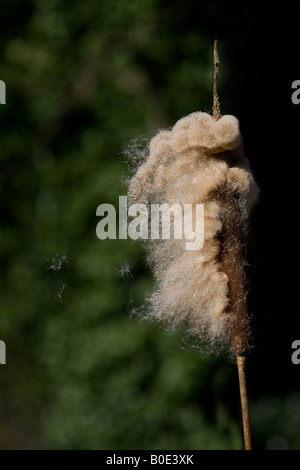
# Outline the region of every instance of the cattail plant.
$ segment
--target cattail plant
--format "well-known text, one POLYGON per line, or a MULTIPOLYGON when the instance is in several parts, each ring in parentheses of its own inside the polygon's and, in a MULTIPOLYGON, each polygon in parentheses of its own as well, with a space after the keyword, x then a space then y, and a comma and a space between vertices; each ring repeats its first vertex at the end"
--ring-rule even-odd
MULTIPOLYGON (((245 378, 245 358, 250 345, 250 325, 247 304, 247 285, 245 272, 244 227, 248 212, 259 191, 244 154, 238 119, 231 115, 221 116, 217 88, 218 66, 217 44, 215 40, 214 49, 214 68, 213 113, 195 112, 179 120, 171 129, 159 132, 151 141, 129 182, 129 204, 169 204, 190 205, 204 204, 204 244, 200 250, 186 250, 186 237, 165 239, 150 239, 147 243, 148 260, 153 270, 156 281, 155 289, 147 303, 147 318, 166 322, 172 328, 184 323, 189 334, 204 341, 209 347, 220 347, 227 345, 236 356, 239 374, 245 445, 245 449, 251 449, 250 427, 245 378)), ((192 232, 197 226, 197 210, 184 219, 192 232)))

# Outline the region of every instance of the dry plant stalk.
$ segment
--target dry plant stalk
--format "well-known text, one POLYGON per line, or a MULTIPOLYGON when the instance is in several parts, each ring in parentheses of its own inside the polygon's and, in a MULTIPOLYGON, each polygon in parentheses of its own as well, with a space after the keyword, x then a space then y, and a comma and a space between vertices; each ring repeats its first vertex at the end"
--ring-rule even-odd
POLYGON ((237 356, 238 373, 239 377, 240 391, 241 403, 243 423, 244 438, 244 442, 245 450, 252 450, 251 436, 250 417, 248 406, 247 391, 246 385, 245 362, 246 361, 245 356, 237 356))
POLYGON ((220 109, 220 103, 217 88, 218 81, 219 65, 219 59, 218 55, 217 46, 218 41, 216 39, 214 42, 214 70, 213 91, 213 120, 216 121, 220 119, 222 117, 220 109))
MULTIPOLYGON (((172 329, 182 323, 186 325, 189 334, 206 342, 208 347, 227 344, 236 355, 239 372, 245 435, 245 448, 251 448, 250 437, 249 416, 246 398, 244 356, 249 348, 250 330, 247 303, 244 245, 244 227, 248 212, 258 193, 258 189, 245 156, 238 121, 233 115, 221 115, 217 88, 218 66, 217 42, 214 43, 214 53, 213 115, 201 112, 195 112, 179 120, 172 129, 160 132, 152 139, 148 148, 139 156, 137 168, 129 183, 128 199, 130 204, 165 204, 170 205, 204 204, 204 246, 199 250, 185 250, 187 238, 150 240, 147 245, 149 262, 152 267, 157 283, 154 291, 148 300, 146 317, 167 323, 172 329)), ((184 220, 189 226, 187 233, 194 232, 198 226, 197 212, 184 220)))
MULTIPOLYGON (((245 261, 243 224, 241 211, 239 204, 239 195, 238 191, 232 192, 231 188, 226 185, 222 188, 219 188, 219 198, 223 213, 222 221, 223 225, 221 233, 222 243, 221 258, 224 271, 228 277, 229 299, 228 310, 230 311, 228 327, 231 346, 236 355, 238 370, 242 412, 245 450, 251 450, 252 446, 251 441, 250 416, 248 406, 245 369, 245 354, 249 346, 250 332, 250 325, 247 304, 247 285, 244 267, 245 261)), ((220 104, 217 87, 219 60, 217 50, 217 39, 214 42, 214 73, 213 96, 213 117, 215 121, 221 119, 220 104)))

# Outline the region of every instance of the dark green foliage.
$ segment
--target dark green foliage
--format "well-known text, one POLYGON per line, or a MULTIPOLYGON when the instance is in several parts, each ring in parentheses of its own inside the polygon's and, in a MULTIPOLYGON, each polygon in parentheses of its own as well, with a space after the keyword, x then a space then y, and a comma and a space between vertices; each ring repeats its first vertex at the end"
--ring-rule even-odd
MULTIPOLYGON (((139 449, 144 448, 237 448, 241 446, 239 428, 222 397, 213 396, 222 365, 215 367, 213 359, 203 359, 197 350, 181 350, 181 333, 171 335, 130 315, 132 308, 141 304, 152 283, 151 276, 145 272, 144 253, 139 243, 115 240, 101 241, 96 238, 96 207, 103 202, 117 204, 119 195, 126 194, 126 188, 121 182, 127 170, 122 152, 132 139, 141 135, 151 136, 158 127, 173 124, 180 116, 202 107, 209 109, 211 105, 211 82, 209 78, 211 45, 207 37, 195 28, 184 34, 169 16, 170 8, 155 0, 112 3, 107 1, 72 2, 72 8, 65 2, 35 0, 24 5, 24 18, 19 17, 18 2, 7 8, 7 19, 21 26, 3 34, 3 50, 1 76, 7 82, 7 106, 1 108, 1 201, 3 212, 0 249, 2 263, 1 336, 7 343, 8 363, 4 371, 5 405, 10 411, 7 418, 31 438, 19 445, 47 448, 139 449), (126 261, 132 266, 131 276, 121 278, 119 270, 126 261), (65 253, 68 263, 61 262, 60 256, 65 253), (209 412, 205 395, 209 394, 209 412)), ((229 368, 227 377, 223 377, 221 386, 227 388, 233 371, 229 368)))

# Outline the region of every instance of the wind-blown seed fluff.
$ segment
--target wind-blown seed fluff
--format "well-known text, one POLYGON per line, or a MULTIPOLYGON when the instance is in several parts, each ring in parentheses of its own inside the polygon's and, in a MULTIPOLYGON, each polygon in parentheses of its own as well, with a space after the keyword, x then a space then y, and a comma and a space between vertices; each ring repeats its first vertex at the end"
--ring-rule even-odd
MULTIPOLYGON (((144 203, 149 207, 152 203, 161 204, 204 204, 204 246, 199 250, 185 250, 186 238, 165 240, 149 240, 147 245, 149 261, 153 269, 157 284, 149 302, 148 317, 166 322, 172 327, 182 323, 186 324, 190 334, 213 342, 230 340, 232 347, 237 354, 243 354, 248 345, 250 331, 246 303, 246 287, 242 238, 243 224, 248 210, 258 191, 247 160, 244 155, 238 120, 234 116, 226 115, 214 123, 212 116, 203 112, 195 112, 179 120, 171 130, 161 131, 151 140, 148 153, 129 182, 128 204, 144 203)), ((189 222, 191 231, 197 226, 194 212, 189 222)))

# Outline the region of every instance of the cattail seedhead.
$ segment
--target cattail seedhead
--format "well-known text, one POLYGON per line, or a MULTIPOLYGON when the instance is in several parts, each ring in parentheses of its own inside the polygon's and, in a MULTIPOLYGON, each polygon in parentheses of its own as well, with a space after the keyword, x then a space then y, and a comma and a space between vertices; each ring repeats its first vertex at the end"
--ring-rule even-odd
MULTIPOLYGON (((230 342, 233 350, 240 356, 248 349, 250 331, 246 301, 246 281, 244 269, 243 227, 248 210, 255 199, 258 191, 247 161, 244 155, 238 120, 234 116, 226 115, 215 122, 210 114, 199 112, 195 112, 179 120, 171 130, 159 132, 150 142, 148 155, 142 162, 129 182, 129 203, 160 204, 204 204, 204 245, 200 250, 185 250, 186 239, 149 240, 147 246, 149 262, 153 269, 157 283, 148 305, 147 317, 166 322, 171 328, 184 322, 190 334, 210 342, 230 342)), ((190 220, 191 230, 197 228, 197 221, 190 220)))

